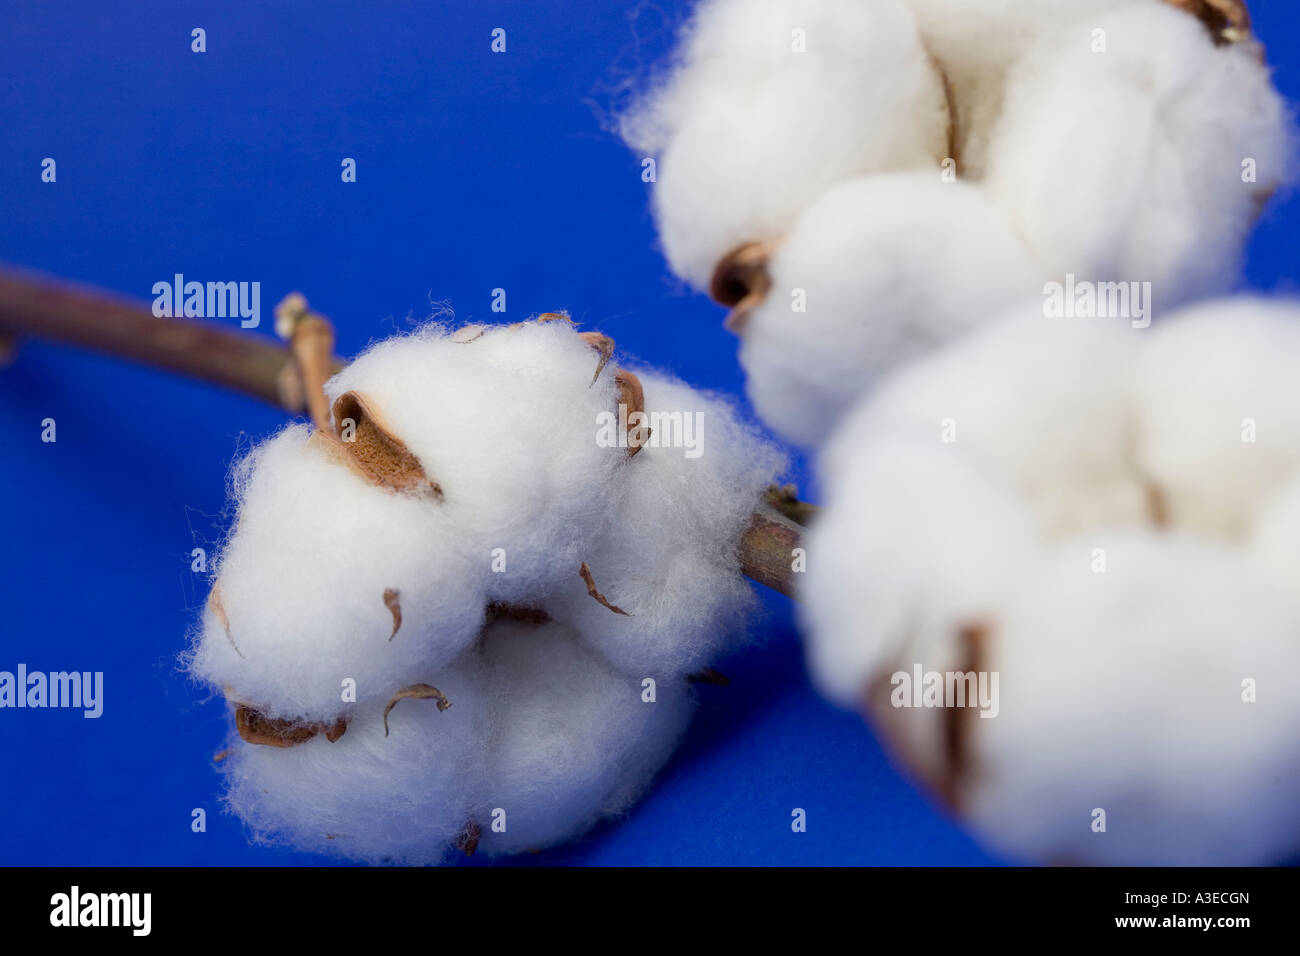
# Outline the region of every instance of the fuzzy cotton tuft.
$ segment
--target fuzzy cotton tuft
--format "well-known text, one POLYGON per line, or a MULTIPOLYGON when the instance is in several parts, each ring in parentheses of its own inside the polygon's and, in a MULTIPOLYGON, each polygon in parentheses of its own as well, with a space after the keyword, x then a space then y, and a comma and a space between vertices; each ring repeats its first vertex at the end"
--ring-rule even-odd
POLYGON ((427 328, 376 345, 326 384, 334 415, 330 432, 294 425, 253 450, 235 471, 236 522, 215 564, 216 580, 190 659, 191 671, 235 704, 239 733, 230 802, 257 832, 367 860, 436 861, 451 842, 468 847, 476 832, 491 853, 551 845, 626 807, 666 759, 690 712, 686 679, 745 637, 757 603, 741 572, 738 542, 785 458, 723 402, 651 372, 638 376, 610 360, 614 342, 596 333, 580 333, 562 316, 512 327, 427 328), (391 706, 419 741, 383 734, 384 713, 391 706), (362 820, 367 801, 392 808, 388 822, 362 820), (517 822, 515 830, 488 830, 498 807, 517 822), (658 688, 657 703, 641 700, 645 681, 658 688))
POLYGON ((1300 307, 1245 298, 1206 304, 1148 330, 1097 320, 1056 320, 1015 313, 893 376, 843 423, 821 457, 828 505, 810 535, 804 611, 810 667, 823 692, 842 705, 862 710, 891 743, 900 760, 998 850, 1023 861, 1118 864, 1243 864, 1281 861, 1300 846, 1300 746, 1300 608, 1295 571, 1300 565, 1300 457, 1295 453, 1300 406, 1289 398, 1285 371, 1300 365, 1300 307), (952 697, 924 698, 930 677, 952 697))

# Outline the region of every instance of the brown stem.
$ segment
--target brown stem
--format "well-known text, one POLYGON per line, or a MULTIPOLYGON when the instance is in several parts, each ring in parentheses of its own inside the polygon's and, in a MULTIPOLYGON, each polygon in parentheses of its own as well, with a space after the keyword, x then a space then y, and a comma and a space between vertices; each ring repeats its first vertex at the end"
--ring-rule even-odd
MULTIPOLYGON (((91 288, 73 286, 44 277, 0 269, 0 339, 19 340, 28 337, 49 340, 129 360, 227 387, 263 400, 294 414, 309 413, 301 373, 290 348, 260 335, 235 330, 189 318, 155 317, 147 306, 91 288)), ((794 596, 793 549, 800 546, 800 527, 765 505, 756 513, 739 546, 742 569, 748 577, 783 594, 794 596)), ((336 357, 331 362, 332 371, 342 369, 344 362, 336 357)))
POLYGON ((749 526, 742 536, 739 548, 742 568, 745 575, 761 584, 792 597, 795 591, 795 550, 801 548, 801 529, 797 524, 768 506, 762 506, 754 513, 749 526))
POLYGON ((812 523, 820 512, 820 506, 799 500, 796 487, 791 484, 780 486, 773 484, 767 491, 765 497, 766 503, 796 524, 806 527, 812 523))
MULTIPOLYGON (((155 317, 147 306, 97 290, 3 269, 0 273, 0 336, 18 340, 35 337, 91 350, 225 386, 268 402, 292 413, 306 413, 305 396, 290 349, 262 335, 234 330, 194 319, 155 317)), ((335 359, 334 370, 342 368, 342 361, 335 359)))

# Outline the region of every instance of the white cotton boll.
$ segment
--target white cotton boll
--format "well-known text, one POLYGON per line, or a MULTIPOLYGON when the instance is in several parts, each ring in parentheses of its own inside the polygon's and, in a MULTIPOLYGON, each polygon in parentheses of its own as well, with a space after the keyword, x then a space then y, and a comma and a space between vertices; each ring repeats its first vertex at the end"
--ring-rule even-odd
POLYGON ((1040 309, 1016 312, 907 367, 883 383, 877 393, 854 412, 826 456, 824 469, 832 475, 857 443, 870 443, 874 434, 900 428, 947 441, 1007 483, 1008 489, 1025 497, 1043 531, 1056 534, 1101 523, 1141 524, 1149 520, 1149 491, 1136 467, 1132 439, 1135 421, 1131 384, 1136 337, 1148 332, 1109 320, 1045 318, 1040 309))
POLYGON ((646 701, 641 677, 618 672, 587 647, 570 628, 554 623, 537 626, 504 620, 492 626, 485 637, 484 658, 492 672, 491 697, 495 727, 479 819, 482 831, 480 850, 493 855, 545 848, 576 836, 604 818, 621 814, 638 799, 670 756, 691 717, 694 698, 684 678, 658 680, 653 702, 646 701))
POLYGON ((744 635, 757 603, 741 570, 737 543, 785 457, 721 401, 647 371, 641 382, 609 360, 614 343, 557 320, 495 328, 429 328, 379 344, 326 384, 334 418, 331 431, 292 426, 253 450, 234 475, 235 526, 215 563, 217 578, 189 664, 192 674, 219 689, 238 708, 230 803, 260 837, 367 861, 437 862, 453 844, 470 852, 477 836, 492 834, 491 853, 504 853, 553 844, 627 808, 669 756, 691 712, 688 677, 744 635), (381 735, 385 704, 429 683, 453 702, 448 713, 416 694, 397 701, 391 737, 381 735), (629 436, 621 410, 648 415, 649 442, 629 436), (617 615, 587 591, 598 583, 632 615, 617 615), (493 810, 505 807, 514 823, 499 837, 493 810))
POLYGON ((966 0, 904 0, 914 14, 926 49, 937 58, 948 80, 956 103, 957 123, 961 138, 961 175, 977 178, 983 174, 991 135, 1002 106, 1005 79, 1007 71, 1026 50, 1074 19, 1129 4, 1158 2, 1153 0, 966 0))
POLYGON ((1038 544, 1032 516, 1027 506, 959 446, 943 443, 937 429, 931 434, 881 434, 864 444, 852 430, 837 435, 836 467, 828 473, 826 511, 807 536, 808 568, 800 593, 810 670, 823 693, 844 707, 865 706, 868 688, 894 671, 950 659, 960 629, 980 624, 994 614, 1018 584, 1025 564, 1032 561, 1038 544))
POLYGON ((464 831, 481 799, 486 768, 485 747, 490 735, 488 696, 482 666, 471 664, 436 672, 414 672, 444 693, 452 706, 440 712, 434 700, 402 699, 389 714, 389 734, 385 737, 382 701, 357 710, 342 737, 332 743, 321 734, 295 747, 281 748, 234 741, 228 768, 230 788, 228 803, 261 840, 286 843, 296 848, 375 863, 427 864, 440 862, 464 831))
POLYGON ((705 289, 719 260, 742 243, 779 238, 806 206, 836 182, 862 173, 934 166, 947 154, 947 105, 941 80, 920 43, 912 17, 898 0, 716 0, 702 5, 682 42, 674 74, 624 121, 624 135, 633 147, 658 160, 653 202, 663 248, 674 272, 705 289))
POLYGON ((1028 862, 1248 865, 1285 860, 1300 844, 1300 744, 1294 737, 1300 706, 1300 407, 1288 388, 1300 342, 1296 309, 1249 299, 1208 304, 1151 331, 1112 321, 1014 313, 894 375, 841 424, 819 461, 828 504, 809 537, 804 619, 812 672, 829 698, 864 710, 899 758, 998 851, 1028 862), (938 672, 972 673, 994 697, 969 713, 896 693, 938 672), (1246 417, 1269 440, 1263 448, 1240 449, 1246 417), (1095 811, 1105 811, 1105 832, 1094 830, 1095 811))
POLYGON ((887 369, 937 347, 1021 300, 1040 301, 1043 270, 973 185, 943 181, 936 171, 857 179, 829 190, 800 217, 790 234, 772 255, 767 267, 772 284, 763 302, 743 321, 740 360, 747 373, 747 391, 761 417, 782 436, 805 447, 818 445, 852 403, 887 369))
POLYGON ((459 548, 436 501, 375 488, 334 458, 306 426, 292 426, 257 448, 242 465, 234 488, 240 504, 235 527, 217 562, 219 611, 210 601, 192 661, 192 672, 268 717, 330 721, 352 706, 344 700, 345 680, 355 681, 357 702, 381 698, 408 682, 404 676, 414 668, 448 662, 475 638, 482 623, 484 595, 471 573, 472 562, 459 548), (404 620, 397 634, 385 595, 390 590, 398 594, 404 620))
POLYGON ((999 672, 999 709, 993 719, 965 713, 974 755, 964 803, 978 833, 1002 851, 1024 860, 1119 865, 1245 865, 1279 862, 1300 847, 1300 641, 1300 617, 1284 606, 1234 550, 1193 538, 1139 534, 1087 537, 1061 545, 1055 557, 1029 578, 995 630, 986 667, 999 672), (1088 553, 1101 540, 1114 558, 1106 574, 1093 573, 1088 553), (1105 833, 1092 830, 1097 809, 1105 810, 1105 833))
POLYGON ((1265 199, 1292 172, 1290 123, 1284 103, 1248 44, 1216 48, 1200 20, 1164 3, 1138 3, 1100 16, 1084 17, 1038 42, 1008 74, 1005 106, 993 137, 986 182, 991 198, 1061 279, 1068 273, 1092 281, 1151 282, 1157 310, 1229 289, 1237 280, 1243 243, 1265 199))
POLYGON ((1297 363, 1300 358, 1300 309, 1295 304, 1246 297, 1203 304, 1181 313, 1146 339, 1135 371, 1135 407, 1139 421, 1138 451, 1142 470, 1160 487, 1173 523, 1216 535, 1242 535, 1257 505, 1294 475, 1300 464, 1300 393, 1296 388, 1297 363))
POLYGON ((577 625, 590 643, 619 668, 631 674, 661 678, 700 670, 735 644, 753 618, 756 599, 739 566, 738 542, 765 490, 786 466, 785 456, 757 430, 745 424, 726 400, 708 395, 656 373, 644 371, 640 375, 651 424, 650 442, 623 465, 618 473, 605 533, 584 557, 603 596, 628 614, 619 616, 592 599, 580 578, 572 574, 546 605, 553 615, 577 625))

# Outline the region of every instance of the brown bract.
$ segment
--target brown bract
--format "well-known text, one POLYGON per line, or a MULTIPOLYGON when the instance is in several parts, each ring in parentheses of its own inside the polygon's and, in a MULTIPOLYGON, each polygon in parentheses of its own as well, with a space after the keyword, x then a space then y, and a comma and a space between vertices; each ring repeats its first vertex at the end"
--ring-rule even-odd
POLYGON ((481 837, 481 827, 475 822, 471 820, 466 825, 455 841, 453 845, 466 856, 472 857, 475 853, 481 837))
POLYGON ((1245 41, 1251 38, 1252 27, 1250 14, 1244 0, 1163 0, 1170 5, 1187 12, 1196 17, 1205 25, 1216 45, 1228 45, 1245 41))
POLYGON ((333 406, 333 437, 351 467, 372 484, 393 491, 424 495, 440 500, 444 496, 441 487, 426 474, 420 460, 387 425, 376 407, 361 393, 349 390, 338 397, 333 406))
POLYGON ((237 705, 235 715, 238 734, 245 742, 283 748, 294 747, 322 733, 332 744, 343 736, 347 728, 347 720, 341 717, 332 724, 318 723, 303 723, 280 719, 269 719, 247 705, 237 705))
MULTIPOLYGON (((979 715, 975 707, 944 705, 939 718, 942 722, 940 737, 942 751, 938 754, 916 753, 909 750, 905 721, 934 719, 930 711, 894 707, 891 700, 893 688, 891 667, 883 667, 868 683, 862 693, 862 712, 888 742, 890 751, 911 775, 925 785, 947 809, 958 813, 962 808, 962 798, 975 772, 971 743, 971 731, 979 715)), ((991 628, 982 621, 962 626, 957 633, 960 656, 954 668, 959 673, 981 673, 987 665, 991 628)))
POLYGON ((400 601, 400 595, 398 591, 390 588, 383 591, 383 598, 385 606, 389 609, 393 619, 393 624, 389 640, 391 641, 396 635, 402 624, 402 613, 400 601))
POLYGON ((288 365, 280 383, 287 404, 305 406, 309 415, 318 428, 328 428, 329 407, 323 386, 335 370, 333 355, 335 337, 332 324, 324 317, 309 311, 307 299, 300 293, 294 292, 285 297, 274 309, 276 332, 289 341, 295 375, 290 374, 288 365))
POLYGON ((208 598, 208 604, 222 627, 225 635, 234 650, 243 659, 245 657, 233 639, 228 618, 222 602, 220 580, 218 579, 213 585, 208 598))
POLYGON ((400 701, 406 699, 416 699, 420 700, 431 699, 435 700, 438 711, 443 712, 453 705, 440 690, 429 684, 420 683, 411 685, 398 691, 389 701, 383 713, 383 720, 385 731, 385 737, 389 736, 389 714, 400 701))
POLYGON ((762 303, 771 287, 771 279, 766 266, 775 247, 772 243, 755 241, 743 244, 724 256, 715 268, 710 285, 710 296, 718 303, 731 309, 725 321, 725 328, 737 334, 742 334, 752 311, 762 303))
POLYGON ((627 612, 611 603, 598 589, 595 583, 593 575, 587 563, 583 561, 580 566, 579 573, 587 588, 588 594, 600 604, 616 614, 630 616, 627 612))

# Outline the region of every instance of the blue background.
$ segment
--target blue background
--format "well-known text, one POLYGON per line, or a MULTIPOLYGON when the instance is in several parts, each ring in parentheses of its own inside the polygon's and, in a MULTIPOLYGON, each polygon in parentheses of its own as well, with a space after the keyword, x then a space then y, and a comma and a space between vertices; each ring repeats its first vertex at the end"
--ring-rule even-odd
MULTIPOLYGON (((720 309, 671 279, 658 252, 639 161, 605 127, 630 85, 666 52, 688 5, 680 0, 416 3, 125 2, 110 3, 0 2, 0 259, 150 299, 152 284, 180 272, 196 279, 261 281, 264 325, 281 295, 298 288, 336 323, 343 355, 431 313, 431 302, 448 302, 460 319, 490 319, 491 289, 507 289, 510 321, 557 308, 614 337, 621 351, 670 369, 691 383, 740 394, 742 381, 720 309), (508 53, 489 52, 492 28, 508 30, 508 53), (357 158, 358 182, 340 182, 342 157, 357 158), (207 29, 207 53, 190 52, 190 29, 207 29), (40 182, 40 161, 56 158, 58 183, 40 182)), ((238 820, 222 813, 212 757, 228 731, 226 709, 177 674, 176 658, 206 590, 189 568, 191 547, 212 545, 223 528, 225 470, 240 448, 282 424, 278 411, 206 386, 34 342, 0 376, 0 668, 103 670, 106 712, 96 721, 73 711, 0 710, 0 864, 275 864, 324 862, 322 858, 252 845, 238 820), (40 442, 40 421, 57 419, 58 443, 40 442), (191 833, 191 810, 208 810, 207 833, 191 833)), ((766 647, 721 664, 733 686, 707 687, 691 734, 650 795, 623 821, 523 863, 784 863, 975 864, 993 861, 894 773, 860 719, 822 704, 807 683, 787 600, 767 592, 766 647), (791 833, 792 808, 807 810, 808 832, 791 833)), ((1300 205, 1276 199, 1253 242, 1249 279, 1255 288, 1291 290, 1300 205)), ((1300 100, 1300 46, 1292 0, 1255 0, 1251 5, 1283 91, 1300 100)))

